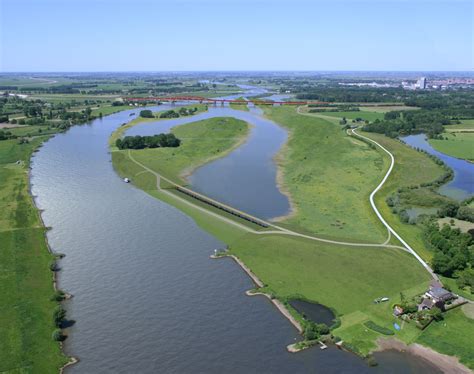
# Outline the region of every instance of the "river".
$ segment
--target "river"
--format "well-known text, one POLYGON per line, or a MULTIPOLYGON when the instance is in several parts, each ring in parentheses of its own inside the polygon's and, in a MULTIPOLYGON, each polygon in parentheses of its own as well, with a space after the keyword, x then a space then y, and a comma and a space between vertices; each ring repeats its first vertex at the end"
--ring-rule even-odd
MULTIPOLYGON (((108 149, 108 139, 111 133, 123 123, 130 120, 132 110, 114 114, 71 129, 50 139, 33 158, 31 176, 32 190, 46 226, 52 227, 47 236, 52 249, 67 255, 60 263, 59 286, 75 296, 66 303, 69 318, 78 321, 68 329, 69 338, 65 342, 66 352, 79 358, 80 362, 66 370, 71 373, 278 373, 282 372, 315 373, 401 373, 437 372, 426 361, 396 352, 377 353, 379 368, 371 369, 359 358, 331 347, 327 350, 312 349, 296 354, 287 353, 286 345, 300 338, 293 326, 264 297, 247 297, 244 292, 253 287, 252 282, 235 263, 228 259, 210 260, 208 255, 223 244, 199 228, 189 217, 172 207, 123 182, 113 170, 108 149)), ((287 205, 282 204, 274 211, 262 205, 256 213, 263 216, 279 214, 287 209, 287 205)), ((204 167, 193 176, 193 186, 205 188, 198 176, 204 167)), ((273 148, 259 155, 259 160, 270 160, 273 148)), ((260 121, 251 133, 259 137, 260 121)), ((242 152, 252 139, 243 146, 232 153, 242 152)), ((170 107, 163 105, 152 110, 166 110, 170 107)), ((273 178, 275 171, 270 175, 264 174, 263 179, 273 178)), ((242 116, 256 116, 241 111, 242 116)), ((275 169, 270 161, 265 167, 275 169)), ((277 144, 285 140, 279 138, 277 144)))
POLYGON ((421 149, 437 157, 453 170, 454 174, 453 180, 444 185, 439 188, 440 193, 456 200, 462 200, 474 195, 474 164, 464 160, 453 157, 435 150, 428 142, 425 134, 418 134, 402 137, 401 140, 412 147, 421 149))

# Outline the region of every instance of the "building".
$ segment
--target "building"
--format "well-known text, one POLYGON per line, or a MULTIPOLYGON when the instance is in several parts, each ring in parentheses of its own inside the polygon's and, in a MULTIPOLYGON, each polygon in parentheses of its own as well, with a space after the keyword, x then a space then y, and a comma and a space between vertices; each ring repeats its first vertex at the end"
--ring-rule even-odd
POLYGON ((434 280, 430 284, 430 286, 427 292, 425 292, 424 296, 421 303, 417 306, 419 311, 432 309, 435 306, 443 310, 445 309, 445 303, 452 300, 456 298, 454 294, 447 290, 443 288, 441 282, 434 280))
POLYGON ((422 90, 426 89, 426 78, 424 77, 422 77, 417 80, 417 84, 416 85, 418 89, 422 89, 422 90))

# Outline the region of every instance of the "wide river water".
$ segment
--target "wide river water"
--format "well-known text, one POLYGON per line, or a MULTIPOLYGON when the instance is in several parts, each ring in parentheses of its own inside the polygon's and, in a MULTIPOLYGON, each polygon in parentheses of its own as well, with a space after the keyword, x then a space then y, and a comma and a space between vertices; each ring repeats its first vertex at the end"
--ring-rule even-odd
MULTIPOLYGON (((210 260, 213 249, 224 245, 199 228, 189 217, 172 207, 123 182, 113 170, 107 144, 110 134, 123 123, 130 120, 131 110, 98 119, 87 125, 77 126, 49 140, 32 159, 32 191, 46 225, 53 228, 47 233, 52 250, 67 254, 60 264, 59 283, 61 288, 75 295, 67 304, 69 318, 78 321, 69 329, 65 347, 66 352, 79 358, 80 362, 66 370, 72 373, 367 373, 437 373, 436 369, 424 360, 392 351, 377 353, 378 368, 370 368, 356 356, 331 347, 324 351, 315 348, 296 354, 286 352, 286 345, 300 338, 293 326, 264 297, 248 297, 243 293, 253 286, 251 281, 231 259, 210 260)), ((255 171, 253 184, 273 182, 268 194, 258 197, 275 199, 271 205, 263 202, 254 208, 243 200, 239 206, 263 217, 277 216, 288 209, 286 199, 275 187, 275 165, 270 161, 286 137, 285 132, 262 118, 253 122, 255 126, 247 143, 227 156, 231 161, 244 163, 253 157, 240 156, 256 137, 268 135, 271 146, 258 142, 253 147, 262 149, 253 159, 266 163, 255 171)), ((191 179, 193 187, 232 203, 239 195, 223 194, 218 190, 210 190, 206 178, 214 173, 210 166, 214 164, 222 171, 227 165, 219 165, 224 160, 218 160, 197 170, 191 179)), ((237 118, 254 118, 258 113, 237 112, 237 118)), ((229 108, 214 108, 211 112, 231 114, 229 108)), ((247 190, 247 198, 254 202, 254 190, 247 190)), ((150 126, 141 126, 142 130, 154 128, 150 126)), ((166 110, 167 106, 152 109, 166 110)))

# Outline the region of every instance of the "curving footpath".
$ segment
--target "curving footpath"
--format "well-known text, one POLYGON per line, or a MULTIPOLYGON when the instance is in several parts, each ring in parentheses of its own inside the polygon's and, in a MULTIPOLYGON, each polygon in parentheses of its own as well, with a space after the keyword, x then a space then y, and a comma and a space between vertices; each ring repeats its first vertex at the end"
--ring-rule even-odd
POLYGON ((390 156, 391 162, 390 166, 386 174, 378 186, 374 190, 370 195, 370 203, 374 211, 379 219, 389 231, 389 233, 393 234, 405 247, 422 265, 431 275, 434 278, 438 280, 438 277, 431 268, 411 247, 407 242, 403 240, 399 234, 387 223, 379 211, 374 202, 374 196, 381 188, 385 183, 387 179, 391 173, 395 163, 395 159, 392 153, 387 150, 387 149, 377 142, 365 136, 361 135, 356 132, 356 129, 352 129, 351 132, 356 136, 364 139, 371 142, 377 146, 390 156))

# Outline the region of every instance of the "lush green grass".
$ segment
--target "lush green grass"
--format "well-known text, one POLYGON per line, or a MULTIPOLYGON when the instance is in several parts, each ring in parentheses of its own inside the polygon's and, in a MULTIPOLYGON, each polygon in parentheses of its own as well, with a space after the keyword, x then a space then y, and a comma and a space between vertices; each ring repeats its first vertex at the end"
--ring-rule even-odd
POLYGON ((474 131, 474 119, 466 119, 468 120, 463 120, 459 121, 461 122, 460 124, 456 124, 444 126, 446 131, 457 130, 461 130, 465 129, 469 130, 474 131))
MULTIPOLYGON (((386 198, 391 195, 397 192, 399 188, 433 181, 444 174, 444 169, 437 164, 424 154, 416 151, 397 140, 389 138, 381 134, 369 133, 362 133, 366 136, 375 140, 390 151, 394 155, 395 161, 395 165, 390 176, 385 184, 375 197, 375 202, 380 212, 386 220, 418 254, 428 261, 431 259, 432 255, 423 241, 421 229, 418 226, 402 223, 398 216, 392 213, 391 209, 386 203, 386 198)), ((424 195, 435 193, 431 191, 417 192, 424 195)))
POLYGON ((335 308, 339 314, 346 314, 365 309, 373 305, 374 298, 399 294, 400 290, 405 290, 429 280, 429 275, 413 257, 401 250, 364 247, 352 247, 329 244, 306 239, 281 235, 271 235, 265 236, 249 234, 231 244, 231 250, 247 264, 269 288, 281 297, 288 297, 299 294, 310 300, 335 308))
POLYGON ((349 240, 372 242, 383 242, 387 232, 376 217, 369 203, 369 195, 381 180, 388 167, 388 161, 378 152, 372 149, 366 144, 348 136, 338 125, 316 117, 297 114, 294 108, 282 107, 265 108, 266 115, 289 130, 289 142, 281 153, 278 161, 283 172, 283 186, 289 193, 296 208, 296 214, 283 222, 294 226, 298 226, 316 235, 349 240))
POLYGON ((474 132, 470 133, 453 132, 451 133, 446 133, 442 134, 443 137, 448 139, 441 140, 437 139, 429 139, 429 143, 438 151, 449 155, 458 158, 474 161, 474 132))
POLYGON ((463 314, 461 308, 459 308, 445 314, 445 320, 438 322, 433 322, 420 336, 417 340, 418 343, 428 346, 441 353, 459 357, 461 362, 470 368, 474 370, 474 355, 473 351, 474 343, 474 321, 463 314))
MULTIPOLYGON (((245 111, 249 111, 248 105, 246 104, 230 103, 229 106, 233 109, 241 110, 245 111)), ((245 101, 245 99, 244 97, 240 97, 235 100, 245 101)))
MULTIPOLYGON (((357 346, 365 354, 376 347, 375 340, 382 335, 366 328, 363 324, 370 320, 385 328, 390 328, 395 319, 392 314, 391 305, 399 299, 402 290, 408 297, 423 292, 427 286, 429 275, 413 257, 403 251, 378 248, 360 248, 346 247, 307 240, 302 238, 295 238, 275 235, 267 236, 249 234, 231 243, 230 250, 235 254, 267 285, 267 290, 282 298, 298 296, 334 308, 341 317, 341 326, 333 332, 346 341, 357 346), (373 300, 379 297, 389 297, 391 302, 374 304, 373 300)), ((398 338, 410 342, 418 335, 419 330, 410 325, 394 335, 398 338)))
POLYGON ((0 274, 2 274, 0 282, 0 372, 7 371, 22 373, 55 373, 67 360, 60 350, 59 344, 53 341, 51 335, 54 329, 52 321, 52 313, 56 303, 49 300, 53 292, 52 274, 48 266, 53 257, 48 251, 45 239, 45 231, 28 191, 29 182, 28 177, 29 159, 33 150, 42 142, 38 138, 28 144, 19 145, 17 140, 0 141, 0 274))

